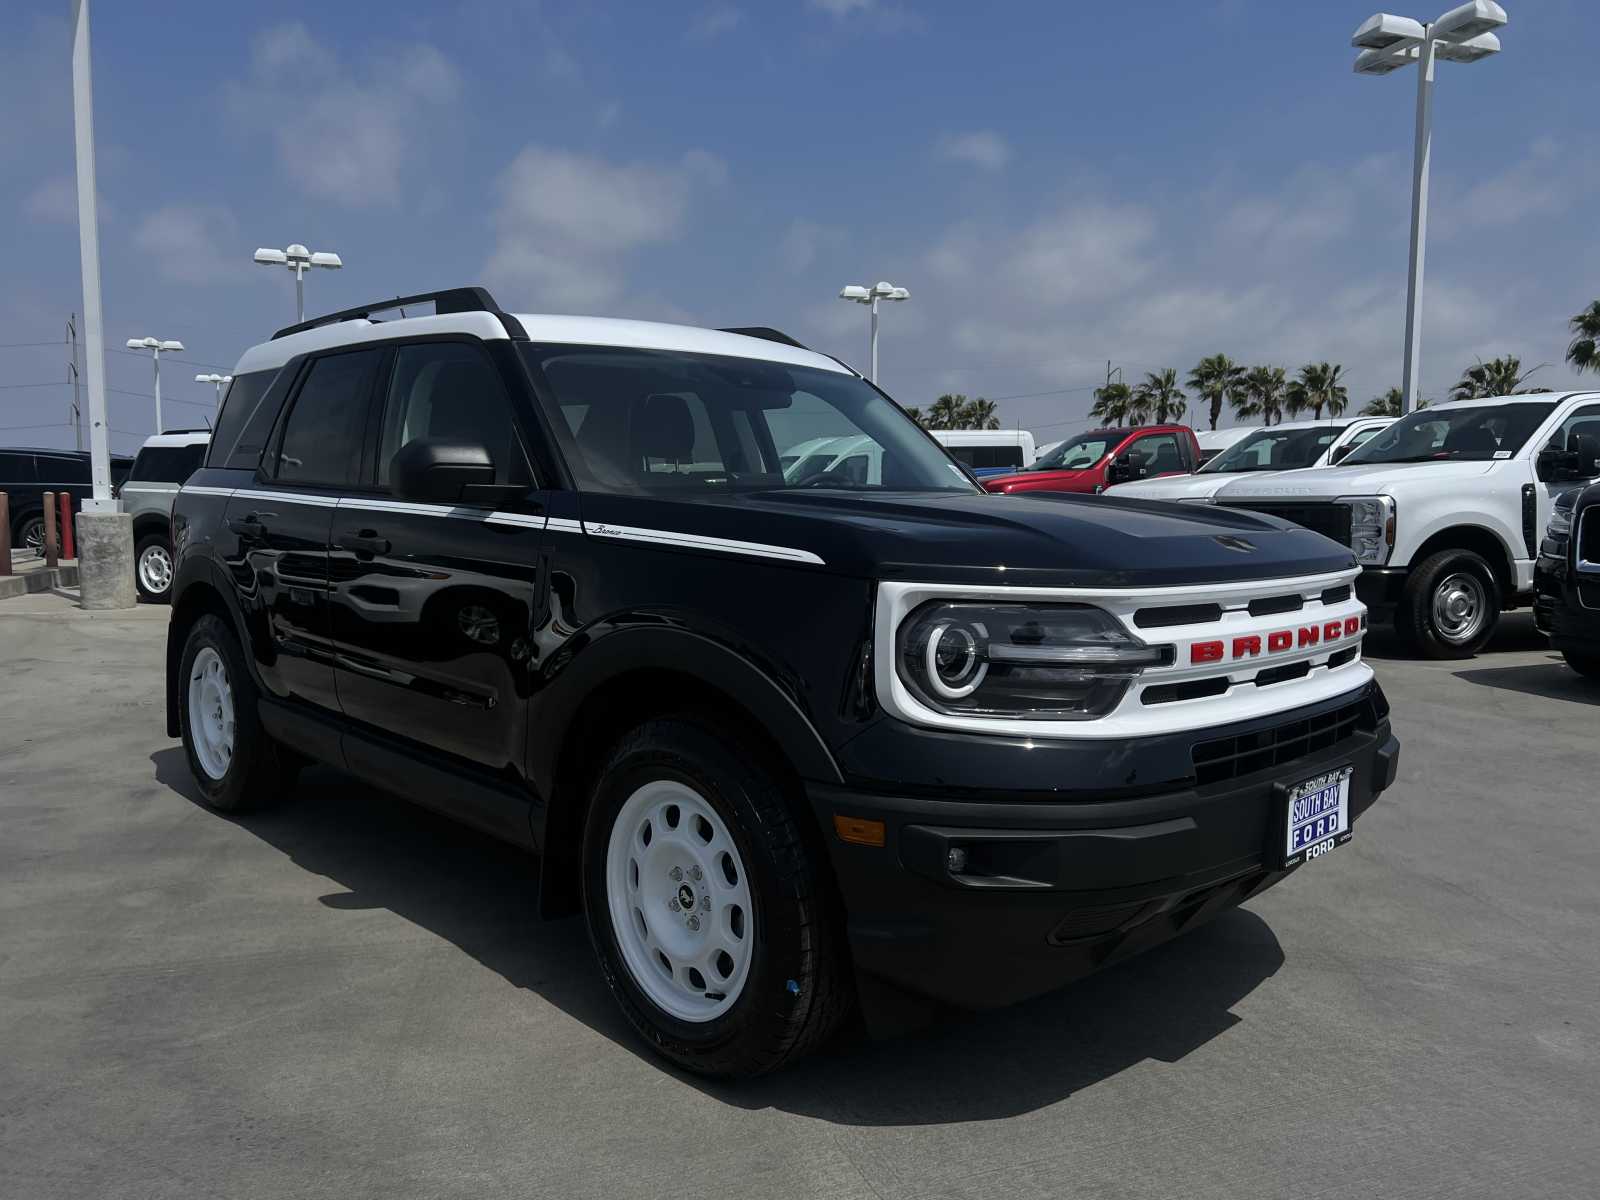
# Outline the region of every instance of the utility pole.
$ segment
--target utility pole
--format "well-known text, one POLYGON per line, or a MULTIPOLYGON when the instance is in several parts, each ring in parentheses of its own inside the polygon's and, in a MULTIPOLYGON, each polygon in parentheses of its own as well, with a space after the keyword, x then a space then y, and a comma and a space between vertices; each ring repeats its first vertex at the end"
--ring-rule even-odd
POLYGON ((69 363, 69 374, 73 389, 73 396, 71 404, 71 418, 75 436, 75 449, 80 452, 84 449, 83 443, 82 416, 80 397, 80 373, 78 355, 78 345, 75 313, 70 313, 67 325, 68 338, 71 348, 71 355, 69 363))

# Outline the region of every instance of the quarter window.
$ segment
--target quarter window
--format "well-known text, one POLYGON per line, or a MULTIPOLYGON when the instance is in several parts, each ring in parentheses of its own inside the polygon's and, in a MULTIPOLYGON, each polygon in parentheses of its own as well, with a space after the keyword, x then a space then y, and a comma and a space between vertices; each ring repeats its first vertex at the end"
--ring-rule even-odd
POLYGON ((347 488, 355 483, 361 457, 361 446, 368 404, 382 354, 378 349, 321 357, 312 363, 287 418, 276 456, 275 477, 282 482, 347 488))

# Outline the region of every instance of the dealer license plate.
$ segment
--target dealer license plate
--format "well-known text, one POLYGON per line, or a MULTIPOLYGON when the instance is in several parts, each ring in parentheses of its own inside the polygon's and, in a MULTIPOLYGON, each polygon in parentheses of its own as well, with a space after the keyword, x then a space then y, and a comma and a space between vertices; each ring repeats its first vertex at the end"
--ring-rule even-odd
POLYGON ((1288 867, 1317 858, 1350 839, 1349 798, 1353 767, 1345 766, 1286 788, 1287 810, 1285 824, 1284 866, 1288 867))

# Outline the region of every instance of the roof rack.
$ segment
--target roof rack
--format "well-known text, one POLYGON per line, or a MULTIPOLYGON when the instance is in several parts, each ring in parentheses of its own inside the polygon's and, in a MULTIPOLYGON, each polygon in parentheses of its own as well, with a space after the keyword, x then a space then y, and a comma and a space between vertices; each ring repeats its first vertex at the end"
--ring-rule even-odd
POLYGON ((498 316, 512 338, 526 338, 519 322, 503 311, 485 288, 472 286, 433 291, 376 302, 327 314, 278 330, 273 336, 273 340, 325 326, 351 320, 370 319, 372 314, 433 302, 435 314, 485 312, 498 316))
POLYGON ((794 338, 774 328, 759 327, 731 327, 718 329, 719 331, 761 339, 801 349, 810 349, 794 338))

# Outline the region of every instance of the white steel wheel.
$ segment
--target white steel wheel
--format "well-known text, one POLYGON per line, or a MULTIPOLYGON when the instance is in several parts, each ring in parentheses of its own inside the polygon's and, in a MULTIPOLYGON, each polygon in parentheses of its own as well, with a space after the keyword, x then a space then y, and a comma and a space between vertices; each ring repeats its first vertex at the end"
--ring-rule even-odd
POLYGON ((606 893, 613 935, 633 982, 660 1010, 684 1022, 704 1023, 723 1015, 737 1002, 749 974, 756 933, 750 886, 743 860, 721 817, 700 794, 682 782, 662 779, 643 784, 624 802, 610 830, 605 867, 606 893))
POLYGON ((166 546, 159 542, 152 542, 144 547, 139 556, 137 568, 140 581, 146 592, 155 595, 164 595, 171 586, 173 569, 171 556, 166 546))
POLYGON ((1471 570, 1457 570, 1436 584, 1432 598, 1433 623, 1439 637, 1453 646, 1469 643, 1480 634, 1488 617, 1488 593, 1483 581, 1471 570))
POLYGON ((194 753, 202 769, 214 780, 222 780, 226 775, 233 756, 235 733, 235 716, 232 693, 224 662, 215 648, 203 645, 191 664, 187 686, 188 724, 194 753))

